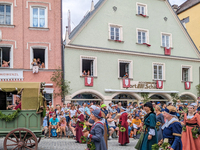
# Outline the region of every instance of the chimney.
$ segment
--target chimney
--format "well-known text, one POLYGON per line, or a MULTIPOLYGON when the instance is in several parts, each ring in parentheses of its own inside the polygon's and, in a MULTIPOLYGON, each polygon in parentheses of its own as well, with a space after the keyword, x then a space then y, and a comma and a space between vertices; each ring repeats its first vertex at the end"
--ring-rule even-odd
POLYGON ((69 45, 67 44, 71 41, 69 39, 68 26, 66 26, 66 30, 65 41, 65 45, 69 45))
POLYGON ((94 1, 92 0, 91 7, 90 13, 91 12, 95 9, 94 6, 94 1))
POLYGON ((179 6, 175 4, 171 6, 173 7, 171 8, 173 8, 175 12, 178 10, 179 6))

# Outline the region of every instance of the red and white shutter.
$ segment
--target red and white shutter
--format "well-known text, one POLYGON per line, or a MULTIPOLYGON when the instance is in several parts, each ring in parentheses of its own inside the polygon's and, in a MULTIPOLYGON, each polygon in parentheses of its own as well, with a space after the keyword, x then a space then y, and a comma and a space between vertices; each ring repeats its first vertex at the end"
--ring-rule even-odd
POLYGON ((165 47, 165 55, 171 55, 171 48, 169 48, 165 47))
POLYGON ((130 79, 123 79, 123 88, 130 88, 130 79))
POLYGON ((93 77, 85 77, 85 86, 91 86, 92 88, 93 84, 93 77))
POLYGON ((185 89, 188 90, 191 88, 191 82, 185 82, 185 89))
POLYGON ((162 89, 163 87, 163 81, 158 80, 157 79, 156 84, 157 89, 162 89))

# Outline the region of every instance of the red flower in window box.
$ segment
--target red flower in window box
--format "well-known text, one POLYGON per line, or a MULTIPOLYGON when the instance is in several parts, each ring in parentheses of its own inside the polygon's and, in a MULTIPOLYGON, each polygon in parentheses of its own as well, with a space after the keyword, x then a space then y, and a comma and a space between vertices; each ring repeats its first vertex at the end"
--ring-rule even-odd
POLYGON ((114 40, 117 42, 123 42, 120 40, 114 40))
POLYGON ((148 46, 149 47, 152 45, 145 43, 143 43, 143 44, 148 46))
POLYGON ((165 49, 165 55, 171 55, 171 48, 169 48, 165 47, 164 51, 165 49))
POLYGON ((146 15, 140 14, 138 14, 144 17, 146 17, 146 15))
POLYGON ((191 82, 185 82, 185 89, 188 90, 191 88, 191 82))

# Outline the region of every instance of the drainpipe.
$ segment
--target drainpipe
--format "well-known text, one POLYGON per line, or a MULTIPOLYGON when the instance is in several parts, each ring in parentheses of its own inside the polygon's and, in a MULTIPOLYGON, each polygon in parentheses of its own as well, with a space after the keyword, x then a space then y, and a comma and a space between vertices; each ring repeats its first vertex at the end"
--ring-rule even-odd
MULTIPOLYGON (((65 75, 64 64, 64 50, 63 37, 62 35, 63 31, 62 26, 63 28, 62 23, 62 15, 63 17, 62 12, 62 2, 64 1, 61 0, 61 55, 62 59, 61 57, 61 62, 63 74, 63 79, 65 79, 65 75)), ((65 97, 63 97, 62 102, 66 101, 65 100, 65 97)))

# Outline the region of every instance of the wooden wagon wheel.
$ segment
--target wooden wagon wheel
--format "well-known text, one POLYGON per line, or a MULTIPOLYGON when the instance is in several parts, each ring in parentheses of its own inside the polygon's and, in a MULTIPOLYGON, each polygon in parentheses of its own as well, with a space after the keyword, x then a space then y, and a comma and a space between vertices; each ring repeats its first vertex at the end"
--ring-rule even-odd
POLYGON ((12 149, 13 150, 37 150, 38 146, 38 143, 37 138, 34 133, 27 129, 23 128, 19 128, 14 130, 13 130, 9 133, 7 135, 4 140, 4 150, 12 149))
MULTIPOLYGON (((41 139, 41 137, 40 137, 38 138, 37 139, 38 144, 39 143, 41 139)), ((33 144, 29 146, 31 148, 35 146, 35 144, 33 144)))

